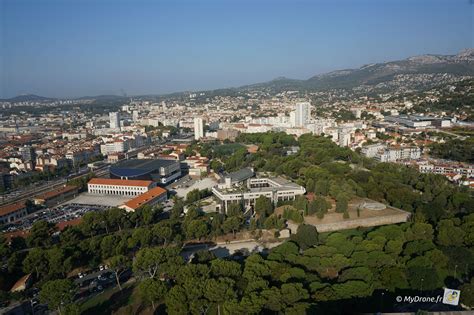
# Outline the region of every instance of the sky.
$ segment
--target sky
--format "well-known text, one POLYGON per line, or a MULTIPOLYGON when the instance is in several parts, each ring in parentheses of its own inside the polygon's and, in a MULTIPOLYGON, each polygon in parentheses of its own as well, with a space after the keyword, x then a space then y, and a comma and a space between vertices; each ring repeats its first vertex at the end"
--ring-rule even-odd
POLYGON ((360 67, 365 64, 403 59, 410 56, 424 54, 455 54, 463 49, 474 47, 474 0, 335 0, 331 1, 303 0, 152 0, 0 0, 0 99, 23 94, 35 94, 53 97, 75 97, 106 94, 120 95, 123 91, 129 95, 154 94, 231 87, 267 81, 282 76, 298 79, 306 79, 317 74, 339 69, 360 67))

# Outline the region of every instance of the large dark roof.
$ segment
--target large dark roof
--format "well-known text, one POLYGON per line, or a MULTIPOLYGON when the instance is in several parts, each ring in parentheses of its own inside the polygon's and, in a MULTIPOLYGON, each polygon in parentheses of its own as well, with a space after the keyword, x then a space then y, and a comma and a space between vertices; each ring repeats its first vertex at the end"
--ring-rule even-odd
POLYGON ((242 169, 225 175, 225 177, 230 177, 233 183, 234 182, 240 182, 245 180, 254 176, 254 173, 252 169, 250 168, 244 168, 242 169))
POLYGON ((158 170, 162 167, 167 167, 176 163, 178 163, 174 160, 158 159, 131 159, 119 163, 110 168, 110 172, 118 176, 135 177, 145 175, 158 170))

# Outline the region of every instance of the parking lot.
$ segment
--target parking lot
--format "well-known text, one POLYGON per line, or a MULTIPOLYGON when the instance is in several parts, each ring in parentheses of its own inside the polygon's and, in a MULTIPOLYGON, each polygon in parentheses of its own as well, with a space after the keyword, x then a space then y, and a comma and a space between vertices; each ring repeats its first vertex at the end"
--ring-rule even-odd
POLYGON ((173 189, 179 197, 186 197, 187 193, 195 189, 203 190, 207 188, 208 189, 210 189, 218 183, 213 178, 207 177, 206 178, 200 179, 189 179, 180 183, 180 184, 176 185, 173 189))
POLYGON ((83 216, 86 213, 92 211, 102 211, 111 207, 107 206, 95 205, 73 204, 67 204, 51 208, 42 209, 38 211, 28 215, 22 218, 18 221, 14 223, 4 226, 2 232, 11 232, 19 230, 25 230, 30 229, 34 222, 42 220, 47 221, 53 223, 57 223, 65 221, 69 221, 83 216))

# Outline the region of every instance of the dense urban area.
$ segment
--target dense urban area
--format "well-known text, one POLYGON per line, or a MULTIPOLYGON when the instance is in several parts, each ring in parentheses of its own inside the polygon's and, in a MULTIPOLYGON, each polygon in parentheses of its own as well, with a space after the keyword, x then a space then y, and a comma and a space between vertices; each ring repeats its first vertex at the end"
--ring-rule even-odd
POLYGON ((238 88, 131 97, 109 95, 61 100, 28 94, 0 101, 0 313, 10 314, 261 314, 342 314, 383 311, 403 312, 473 310, 474 302, 474 49, 469 49, 452 56, 421 56, 317 76, 303 82, 284 78, 238 88), (429 297, 443 295, 444 287, 461 291, 459 305, 432 303, 429 297), (427 297, 415 304, 397 300, 401 295, 427 297))

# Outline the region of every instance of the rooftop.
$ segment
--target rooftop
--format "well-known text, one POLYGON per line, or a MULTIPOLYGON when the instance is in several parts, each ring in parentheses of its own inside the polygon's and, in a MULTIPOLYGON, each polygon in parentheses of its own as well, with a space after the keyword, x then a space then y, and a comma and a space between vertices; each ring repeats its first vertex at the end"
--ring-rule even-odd
POLYGON ((167 190, 160 187, 155 187, 147 192, 140 195, 124 203, 124 205, 135 210, 142 206, 147 204, 147 203, 160 196, 167 193, 167 190))
POLYGON ((41 199, 46 200, 51 199, 62 194, 72 191, 76 190, 79 188, 76 186, 66 186, 59 189, 51 191, 35 196, 34 199, 41 199))
POLYGON ((250 168, 243 168, 243 169, 224 175, 224 178, 229 177, 231 178, 232 182, 240 182, 250 178, 254 176, 254 173, 252 169, 250 168))
POLYGON ((132 176, 132 177, 144 175, 159 169, 163 167, 168 167, 178 162, 176 160, 164 159, 130 159, 118 163, 110 168, 110 172, 114 174, 118 174, 120 176, 132 176))
POLYGON ((25 203, 23 202, 17 202, 17 203, 6 205, 0 207, 0 216, 6 215, 17 211, 25 208, 25 203))
POLYGON ((123 186, 132 186, 149 187, 154 182, 147 180, 125 180, 117 179, 97 178, 93 178, 87 183, 90 184, 106 185, 123 186))

